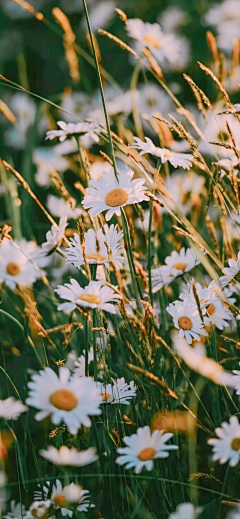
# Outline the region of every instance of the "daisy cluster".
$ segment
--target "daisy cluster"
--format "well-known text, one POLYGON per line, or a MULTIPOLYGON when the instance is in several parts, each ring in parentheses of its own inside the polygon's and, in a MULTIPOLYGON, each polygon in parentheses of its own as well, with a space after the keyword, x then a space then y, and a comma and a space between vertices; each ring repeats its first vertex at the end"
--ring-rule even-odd
POLYGON ((59 1, 57 6, 45 0, 29 2, 3 0, 1 7, 6 26, 12 26, 11 46, 0 35, 3 54, 12 53, 10 46, 20 49, 14 57, 21 85, 8 80, 8 64, 1 81, 16 89, 0 96, 1 127, 3 138, 0 166, 0 323, 1 331, 0 396, 0 514, 7 519, 58 519, 62 517, 176 519, 240 519, 239 477, 240 449, 240 361, 239 357, 240 285, 240 105, 237 98, 240 81, 239 49, 240 31, 239 0, 229 0, 198 6, 196 32, 194 28, 194 6, 187 12, 178 5, 161 6, 139 1, 138 11, 124 0, 120 7, 114 0, 59 1), (24 47, 31 21, 63 37, 62 54, 50 68, 48 49, 45 72, 36 71, 35 97, 31 95, 30 54, 40 50, 35 62, 44 61, 49 36, 34 30, 34 38, 24 47), (104 40, 110 57, 118 44, 127 74, 105 59, 104 40), (203 56, 197 35, 206 30, 211 57, 203 56), (200 72, 191 66, 196 42, 188 39, 195 32, 200 72), (59 67, 59 81, 54 85, 53 67, 59 67), (40 91, 49 71, 52 84, 40 91), (50 3, 54 20, 49 19, 50 3))

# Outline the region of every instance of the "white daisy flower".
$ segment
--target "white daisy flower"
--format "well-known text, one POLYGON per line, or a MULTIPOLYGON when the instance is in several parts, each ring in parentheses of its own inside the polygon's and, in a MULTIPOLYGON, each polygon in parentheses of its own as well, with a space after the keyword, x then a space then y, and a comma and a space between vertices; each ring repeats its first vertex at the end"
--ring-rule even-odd
MULTIPOLYGON (((111 259, 109 259, 107 245, 110 249, 112 258, 117 268, 121 268, 122 261, 124 260, 121 248, 120 241, 123 236, 123 231, 118 232, 117 227, 112 224, 109 228, 107 224, 104 227, 104 231, 100 228, 95 232, 92 228, 84 234, 85 244, 85 256, 87 263, 92 264, 104 265, 105 267, 109 268, 109 263, 111 259)), ((84 265, 84 261, 80 239, 78 234, 74 233, 74 239, 70 238, 70 240, 72 247, 66 248, 64 252, 66 261, 66 263, 71 263, 77 267, 84 265)))
POLYGON ((47 198, 47 207, 49 211, 53 216, 57 217, 61 217, 66 215, 68 219, 76 219, 83 214, 83 212, 82 208, 78 207, 71 207, 68 201, 63 198, 60 198, 53 195, 48 195, 47 198))
POLYGON ((225 267, 222 271, 225 275, 220 277, 219 280, 221 284, 223 287, 233 282, 239 286, 240 280, 240 252, 238 252, 237 260, 229 259, 228 261, 229 267, 225 267))
POLYGON ((101 382, 97 382, 97 387, 98 387, 102 397, 102 403, 121 404, 129 405, 129 399, 132 399, 136 394, 137 388, 132 380, 129 384, 128 384, 123 377, 115 381, 113 378, 111 384, 102 384, 101 382))
POLYGON ((59 136, 59 141, 62 142, 68 137, 72 137, 74 135, 84 135, 89 137, 95 142, 99 142, 99 138, 97 134, 101 131, 101 129, 98 124, 94 123, 85 122, 71 123, 67 123, 63 121, 58 121, 57 124, 61 129, 59 130, 51 130, 47 132, 46 136, 46 140, 51 140, 59 136))
POLYGON ((3 515, 4 519, 22 519, 22 517, 24 517, 26 513, 26 510, 24 505, 20 503, 16 503, 15 500, 11 500, 10 505, 10 512, 8 512, 4 517, 3 515))
POLYGON ((140 150, 140 156, 146 154, 150 154, 160 158, 163 164, 168 161, 175 167, 181 167, 184 169, 188 169, 192 166, 193 156, 189 154, 180 153, 168 150, 169 149, 156 147, 150 138, 145 137, 146 142, 142 141, 139 137, 134 137, 135 143, 130 147, 140 150))
POLYGON ((7 145, 13 147, 17 149, 24 149, 26 145, 26 141, 28 129, 34 124, 36 113, 36 105, 34 101, 31 97, 26 94, 22 92, 18 92, 12 96, 9 105, 13 113, 16 117, 16 122, 6 131, 4 135, 5 139, 7 145))
POLYGON ((108 172, 111 168, 111 166, 107 161, 99 160, 94 160, 90 166, 89 169, 89 174, 91 178, 97 181, 99 180, 102 175, 103 170, 108 172))
POLYGON ((132 180, 134 173, 132 170, 119 170, 118 181, 116 178, 112 167, 109 172, 103 171, 102 176, 98 181, 92 180, 90 182, 90 186, 86 190, 86 194, 83 200, 83 205, 86 210, 90 208, 89 212, 91 216, 96 216, 107 209, 105 217, 108 222, 115 213, 119 217, 121 214, 121 210, 124 206, 150 200, 144 193, 145 188, 143 179, 136 179, 132 180))
POLYGON ((41 186, 49 186, 51 183, 51 176, 52 168, 56 169, 59 172, 63 172, 67 170, 69 166, 69 160, 59 154, 56 150, 57 146, 54 146, 50 148, 39 148, 33 151, 33 162, 35 163, 37 170, 34 177, 37 184, 41 186))
POLYGON ((140 54, 146 46, 159 63, 161 67, 165 68, 170 66, 177 65, 178 61, 181 60, 182 42, 182 38, 170 33, 168 34, 163 33, 159 24, 155 23, 152 24, 147 22, 145 23, 140 19, 127 19, 126 25, 127 31, 130 37, 136 40, 134 47, 137 53, 140 54))
POLYGON ((27 512, 26 517, 28 519, 35 518, 39 519, 48 517, 48 512, 51 505, 51 501, 50 500, 42 501, 34 501, 31 505, 29 509, 29 512, 27 512))
MULTIPOLYGON (((74 374, 79 376, 80 377, 84 377, 85 375, 85 366, 86 362, 85 357, 85 350, 83 350, 82 356, 78 357, 77 356, 75 351, 70 352, 67 357, 67 360, 66 365, 74 374)), ((94 353, 93 347, 90 347, 89 351, 88 352, 88 364, 89 374, 93 373, 94 353)), ((98 377, 102 379, 103 372, 102 370, 104 366, 103 365, 99 360, 99 353, 97 350, 98 370, 98 377)), ((98 342, 99 344, 99 338, 97 338, 97 345, 99 349, 99 347, 98 342)))
POLYGON ((216 107, 216 113, 212 113, 210 110, 206 113, 206 117, 204 121, 204 126, 202 129, 206 142, 202 140, 199 143, 199 151, 206 154, 228 159, 236 156, 233 150, 227 149, 225 147, 212 144, 208 144, 215 141, 220 142, 227 144, 232 144, 229 132, 228 132, 226 124, 228 122, 230 128, 237 147, 239 150, 240 144, 239 121, 231 114, 219 114, 223 109, 221 105, 216 107))
POLYGON ((4 400, 0 400, 0 418, 4 418, 7 420, 13 419, 14 420, 18 418, 22 413, 27 411, 28 409, 21 401, 17 400, 13 397, 8 397, 8 398, 4 400))
POLYGON ((204 17, 204 20, 207 25, 211 25, 216 27, 217 33, 217 41, 218 47, 227 51, 232 51, 232 43, 234 38, 239 40, 240 36, 240 27, 239 29, 240 18, 238 8, 238 0, 226 0, 220 3, 214 3, 204 17))
POLYGON ((196 304, 191 303, 187 297, 183 302, 181 301, 175 301, 174 303, 170 303, 165 310, 171 315, 173 319, 174 325, 179 331, 179 337, 185 337, 188 343, 191 344, 193 339, 200 341, 200 335, 208 336, 208 334, 204 328, 204 324, 201 319, 199 313, 198 309, 196 304))
POLYGON ((30 391, 26 403, 40 411, 35 416, 36 420, 41 421, 50 415, 52 423, 56 425, 60 424, 61 422, 65 423, 68 429, 71 434, 76 434, 81 426, 90 427, 92 423, 88 415, 98 415, 102 413, 99 407, 101 400, 101 395, 94 381, 86 377, 78 377, 75 375, 70 376, 70 370, 66 367, 59 368, 59 376, 50 368, 48 367, 36 374, 32 375, 32 380, 28 384, 30 391))
MULTIPOLYGON (((51 484, 48 480, 43 487, 43 491, 38 491, 34 493, 35 499, 39 501, 42 497, 42 493, 45 500, 50 497, 51 503, 55 509, 61 509, 61 513, 64 517, 67 516, 72 517, 73 515, 72 505, 77 504, 76 510, 80 512, 87 512, 90 506, 90 493, 88 490, 84 490, 79 484, 72 483, 64 487, 63 486, 60 480, 57 479, 53 485, 50 495, 50 488, 51 484)), ((92 504, 91 508, 95 506, 92 504)))
POLYGON ((169 450, 178 450, 178 445, 166 445, 166 442, 173 437, 173 433, 165 433, 165 435, 163 430, 156 430, 151 434, 149 426, 138 428, 136 434, 124 437, 123 441, 127 447, 117 449, 117 453, 121 455, 116 459, 116 463, 120 465, 126 465, 126 469, 134 468, 134 473, 139 474, 144 467, 149 471, 153 469, 154 465, 153 459, 166 458, 169 456, 169 450))
POLYGON ((76 466, 81 467, 92 463, 99 459, 96 453, 96 449, 92 447, 84 451, 79 451, 73 447, 69 448, 65 446, 61 446, 59 450, 52 446, 48 446, 46 450, 44 449, 39 451, 40 455, 52 463, 56 465, 65 466, 76 466))
POLYGON ((60 285, 58 287, 55 291, 61 299, 68 301, 59 305, 58 310, 65 310, 69 313, 79 306, 90 309, 99 309, 116 315, 116 309, 112 303, 123 298, 114 292, 110 287, 103 285, 101 281, 92 281, 83 289, 75 279, 70 279, 70 283, 65 284, 64 286, 60 285))
POLYGON ((152 289, 153 293, 159 291, 162 287, 170 284, 176 277, 180 276, 189 271, 199 264, 199 261, 195 253, 191 249, 187 249, 181 248, 180 252, 174 251, 168 256, 164 260, 166 264, 153 269, 151 270, 152 278, 152 289))
POLYGON ((159 18, 159 22, 163 28, 165 32, 174 32, 185 25, 186 25, 191 22, 191 18, 188 13, 180 8, 181 7, 169 5, 161 14, 159 18))
POLYGON ((216 384, 233 388, 235 387, 234 380, 232 373, 224 370, 222 366, 211 358, 208 358, 206 348, 203 344, 199 342, 194 345, 194 347, 190 346, 184 338, 180 338, 176 332, 172 334, 173 348, 189 367, 203 376, 212 381, 216 384))
MULTIPOLYGON (((233 370, 233 375, 234 373, 233 377, 235 385, 236 393, 238 395, 240 395, 240 371, 238 370, 233 370)), ((240 366, 240 363, 239 364, 240 366)))
POLYGON ((195 508, 193 504, 189 503, 183 503, 178 505, 175 512, 171 513, 168 519, 196 519, 199 514, 204 510, 200 507, 195 508))
MULTIPOLYGON (((164 180, 165 187, 167 191, 166 198, 171 197, 171 199, 184 216, 185 215, 189 214, 192 208, 200 205, 199 195, 206 195, 206 191, 204 187, 205 182, 205 178, 201 175, 196 174, 193 170, 188 173, 177 170, 164 180)), ((167 208, 160 208, 161 213, 168 213, 167 208)))
POLYGON ((240 426, 238 418, 235 416, 231 416, 229 422, 223 422, 220 427, 216 428, 215 432, 219 439, 212 438, 208 440, 208 444, 213 445, 213 453, 212 460, 215 461, 219 460, 219 464, 224 464, 229 460, 230 467, 234 467, 239 463, 240 455, 240 426))
POLYGON ((53 253, 61 244, 65 234, 65 230, 68 224, 66 214, 60 218, 58 229, 55 224, 52 225, 51 230, 46 233, 46 237, 47 241, 41 244, 41 248, 38 248, 38 250, 30 255, 30 259, 36 260, 36 259, 47 256, 53 253))
POLYGON ((48 261, 46 263, 46 258, 38 260, 34 262, 28 261, 32 253, 37 251, 37 244, 33 241, 27 242, 25 239, 12 241, 5 238, 0 244, 0 283, 3 283, 11 289, 15 289, 17 285, 22 286, 31 287, 35 281, 41 277, 41 273, 35 266, 41 267, 46 265, 48 261))

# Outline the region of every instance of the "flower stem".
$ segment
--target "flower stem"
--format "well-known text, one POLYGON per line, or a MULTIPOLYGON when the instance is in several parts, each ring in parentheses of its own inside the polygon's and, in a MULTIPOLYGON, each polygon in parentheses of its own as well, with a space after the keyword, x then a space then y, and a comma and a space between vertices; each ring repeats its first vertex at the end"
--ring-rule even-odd
POLYGON ((85 322, 85 376, 89 377, 88 376, 89 372, 88 360, 88 356, 89 336, 89 326, 88 317, 86 317, 85 322))
POLYGON ((100 90, 104 113, 109 140, 111 152, 111 157, 113 164, 114 172, 117 180, 118 180, 118 176, 116 162, 114 152, 113 142, 112 140, 110 126, 106 106, 104 94, 102 82, 99 65, 98 63, 97 56, 95 48, 90 21, 87 7, 86 0, 82 0, 88 28, 91 44, 94 59, 95 63, 96 72, 97 72, 98 79, 100 90))
MULTIPOLYGON (((93 332, 93 343, 94 361, 94 381, 97 381, 98 370, 97 367, 98 363, 97 358, 96 341, 96 332, 93 332)), ((96 311, 97 310, 93 309, 93 328, 96 328, 96 311)))
POLYGON ((129 265, 131 273, 132 280, 136 296, 136 300, 137 298, 137 292, 139 293, 140 299, 143 299, 141 288, 138 277, 135 267, 132 249, 130 237, 130 235, 128 223, 125 213, 123 209, 121 209, 121 212, 123 224, 124 236, 126 240, 127 246, 127 253, 129 265))

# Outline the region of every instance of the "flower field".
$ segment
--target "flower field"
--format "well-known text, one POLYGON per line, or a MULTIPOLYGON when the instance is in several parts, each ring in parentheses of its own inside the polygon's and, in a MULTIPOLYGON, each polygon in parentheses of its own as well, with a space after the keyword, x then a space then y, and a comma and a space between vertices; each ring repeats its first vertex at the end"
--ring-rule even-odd
POLYGON ((101 519, 240 519, 240 134, 240 21, 239 0, 148 1, 84 0, 2 0, 0 7, 0 443, 0 515, 7 519, 58 519, 62 517, 101 519))

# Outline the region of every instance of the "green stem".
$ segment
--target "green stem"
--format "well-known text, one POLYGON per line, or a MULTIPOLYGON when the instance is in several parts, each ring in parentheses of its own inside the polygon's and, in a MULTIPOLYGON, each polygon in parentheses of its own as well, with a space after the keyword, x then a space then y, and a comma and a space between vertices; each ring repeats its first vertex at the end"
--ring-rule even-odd
POLYGON ((114 152, 113 142, 112 140, 110 126, 106 106, 104 94, 102 82, 100 70, 99 66, 95 49, 90 21, 87 7, 86 0, 83 0, 83 5, 87 23, 89 33, 90 37, 91 45, 94 58, 96 71, 97 73, 100 90, 103 107, 105 118, 107 130, 109 138, 110 147, 111 151, 111 156, 113 164, 114 172, 117 180, 118 180, 118 176, 116 162, 114 152))
POLYGON ((124 209, 121 208, 121 212, 123 224, 124 234, 126 240, 127 246, 127 252, 128 260, 132 278, 133 284, 135 291, 137 297, 137 293, 138 291, 141 301, 143 298, 141 288, 136 270, 135 268, 133 254, 131 244, 129 228, 127 219, 125 214, 124 209))
MULTIPOLYGON (((96 332, 93 332, 93 342, 94 360, 94 381, 97 381, 98 370, 97 366, 98 366, 97 354, 96 343, 96 332)), ((96 311, 94 308, 93 313, 93 328, 97 327, 96 326, 96 311)))
POLYGON ((77 136, 75 139, 77 143, 78 148, 79 158, 80 165, 82 168, 85 174, 87 186, 88 184, 89 174, 84 158, 80 142, 80 135, 77 139, 77 136))
POLYGON ((88 319, 86 316, 85 323, 85 376, 87 376, 88 378, 89 373, 88 358, 89 334, 89 326, 88 319))

